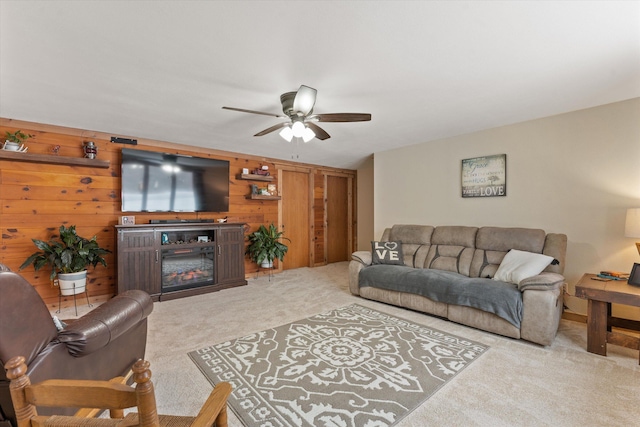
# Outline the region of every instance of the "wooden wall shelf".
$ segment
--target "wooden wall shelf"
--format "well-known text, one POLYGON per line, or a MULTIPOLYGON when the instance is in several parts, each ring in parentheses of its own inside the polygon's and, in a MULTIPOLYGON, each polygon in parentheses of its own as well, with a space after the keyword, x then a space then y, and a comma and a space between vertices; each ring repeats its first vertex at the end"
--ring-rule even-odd
POLYGON ((246 199, 257 200, 281 200, 281 196, 265 195, 261 195, 251 194, 246 196, 246 199))
POLYGON ((273 181, 275 177, 271 176, 266 176, 254 174, 239 174, 235 177, 238 179, 246 180, 261 181, 273 181))
POLYGON ((96 168, 110 168, 110 161, 93 159, 68 157, 63 156, 40 154, 34 154, 19 152, 0 150, 0 160, 6 160, 39 163, 44 163, 65 165, 91 167, 96 168))

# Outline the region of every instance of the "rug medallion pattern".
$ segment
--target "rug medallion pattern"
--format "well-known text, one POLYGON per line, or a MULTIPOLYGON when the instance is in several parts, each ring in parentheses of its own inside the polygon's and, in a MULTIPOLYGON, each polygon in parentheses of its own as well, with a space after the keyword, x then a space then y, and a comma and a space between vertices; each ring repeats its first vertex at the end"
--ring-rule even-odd
POLYGON ((353 304, 302 320, 194 351, 188 354, 211 383, 229 381, 234 388, 228 404, 247 427, 309 426, 353 426, 380 427, 393 425, 424 401, 471 362, 487 350, 487 346, 373 310, 359 305, 353 304))

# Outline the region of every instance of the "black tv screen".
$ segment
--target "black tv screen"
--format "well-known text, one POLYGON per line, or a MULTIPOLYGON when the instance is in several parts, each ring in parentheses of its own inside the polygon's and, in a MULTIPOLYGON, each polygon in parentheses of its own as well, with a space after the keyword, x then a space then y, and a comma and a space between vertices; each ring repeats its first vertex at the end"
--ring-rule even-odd
POLYGON ((122 212, 227 212, 229 208, 229 162, 224 160, 188 156, 123 148, 121 173, 122 185, 122 212))

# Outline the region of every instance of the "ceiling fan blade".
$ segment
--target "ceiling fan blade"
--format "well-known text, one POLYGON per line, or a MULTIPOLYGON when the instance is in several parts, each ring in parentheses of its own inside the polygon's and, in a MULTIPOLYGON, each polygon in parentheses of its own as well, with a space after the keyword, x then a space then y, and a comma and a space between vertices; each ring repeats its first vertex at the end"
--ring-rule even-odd
POLYGON ((330 138, 330 135, 324 130, 314 123, 310 122, 305 122, 306 125, 314 131, 316 138, 323 140, 330 138))
POLYGON ((327 114, 318 114, 308 117, 309 120, 316 120, 320 122, 350 122, 371 121, 371 114, 365 113, 329 113, 327 114))
POLYGON ((317 90, 307 86, 301 85, 295 96, 293 104, 293 113, 301 113, 302 116, 305 116, 311 113, 316 101, 317 90))
POLYGON ((242 112, 247 113, 264 115, 279 118, 283 118, 286 116, 280 115, 276 115, 276 114, 258 111, 245 109, 230 107, 223 106, 222 109, 226 109, 229 110, 242 112))
POLYGON ((288 123, 282 123, 275 125, 268 128, 254 135, 255 136, 263 136, 267 134, 282 128, 288 125, 288 123))

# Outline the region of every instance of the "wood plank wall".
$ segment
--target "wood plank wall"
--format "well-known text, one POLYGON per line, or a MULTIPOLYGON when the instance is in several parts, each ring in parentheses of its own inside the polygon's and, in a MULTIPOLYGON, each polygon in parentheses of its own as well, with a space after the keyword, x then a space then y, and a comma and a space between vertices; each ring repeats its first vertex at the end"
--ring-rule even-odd
MULTIPOLYGON (((108 267, 89 268, 88 291, 90 296, 108 298, 116 293, 115 227, 121 214, 120 151, 123 147, 221 159, 230 161, 230 212, 214 213, 134 213, 136 223, 147 223, 152 219, 215 219, 227 217, 230 222, 247 223, 251 232, 261 224, 278 223, 280 202, 267 200, 248 200, 244 197, 250 192, 250 184, 258 184, 261 188, 268 183, 235 179, 243 168, 253 169, 267 164, 278 190, 277 173, 278 165, 298 166, 303 164, 183 145, 128 136, 139 141, 137 146, 110 143, 111 134, 0 118, 0 138, 4 139, 5 132, 19 130, 35 136, 27 142, 28 154, 52 154, 56 147, 58 157, 83 158, 83 142, 93 141, 98 148, 97 159, 110 161, 110 166, 106 168, 0 160, 0 262, 20 274, 35 287, 39 294, 51 308, 58 304, 58 290, 49 281, 50 270, 46 268, 36 272, 30 267, 18 272, 18 267, 36 248, 30 239, 47 240, 56 234, 60 225, 76 225, 79 235, 89 238, 96 235, 101 246, 113 251, 106 258, 108 267)), ((305 165, 312 168, 314 181, 314 240, 311 248, 315 266, 326 264, 324 221, 324 208, 325 174, 339 172, 356 177, 356 171, 305 165)), ((249 278, 258 271, 257 266, 245 257, 246 274, 249 278)))
POLYGON ((325 213, 326 207, 325 191, 326 185, 326 177, 320 173, 316 173, 314 176, 314 215, 314 265, 318 266, 326 264, 326 260, 327 258, 325 249, 326 227, 327 218, 325 213))

